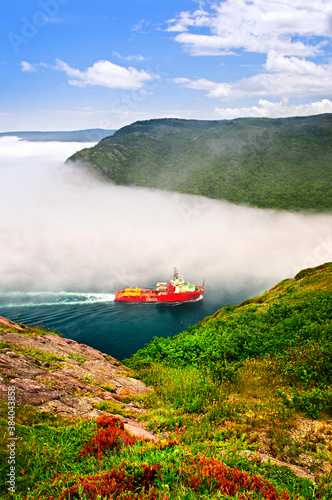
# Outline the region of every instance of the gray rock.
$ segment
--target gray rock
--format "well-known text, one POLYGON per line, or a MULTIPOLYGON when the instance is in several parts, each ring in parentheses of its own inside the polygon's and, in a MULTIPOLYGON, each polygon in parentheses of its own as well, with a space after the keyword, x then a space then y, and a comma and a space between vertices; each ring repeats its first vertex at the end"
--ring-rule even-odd
POLYGON ((16 402, 23 405, 27 405, 25 404, 36 406, 44 403, 51 400, 59 399, 61 393, 51 388, 36 380, 28 379, 21 378, 21 379, 16 378, 9 381, 9 385, 16 387, 16 402))
MULTIPOLYGON (((151 392, 141 381, 128 377, 128 370, 113 358, 85 345, 78 344, 76 341, 49 334, 42 336, 17 333, 13 332, 0 333, 0 341, 8 344, 11 348, 0 350, 0 398, 7 402, 7 390, 8 384, 16 386, 17 403, 33 405, 43 411, 50 411, 55 414, 73 418, 79 417, 92 418, 109 413, 97 409, 95 405, 105 400, 114 400, 112 392, 107 390, 107 386, 113 386, 116 390, 116 399, 121 401, 121 392, 140 394, 151 392), (34 357, 33 351, 52 354, 61 358, 59 362, 40 361, 34 357), (18 347, 31 350, 31 354, 27 355, 19 354, 14 349, 18 347)), ((149 437, 153 440, 154 436, 132 419, 124 419, 127 429, 136 435, 149 437)), ((129 404, 128 409, 136 411, 135 407, 129 404)), ((137 413, 142 411, 138 408, 137 413)))
POLYGON ((0 373, 6 377, 17 377, 30 378, 45 373, 42 369, 35 366, 22 355, 18 355, 14 353, 15 355, 14 357, 8 353, 2 354, 0 351, 0 373))

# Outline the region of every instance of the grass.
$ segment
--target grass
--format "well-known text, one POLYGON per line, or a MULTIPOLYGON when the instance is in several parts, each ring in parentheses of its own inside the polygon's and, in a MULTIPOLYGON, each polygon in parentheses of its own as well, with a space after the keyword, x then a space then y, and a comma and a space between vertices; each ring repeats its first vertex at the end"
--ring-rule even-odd
POLYGON ((111 400, 107 400, 100 403, 96 403, 95 406, 98 409, 112 414, 121 415, 125 417, 131 417, 136 416, 135 412, 127 410, 125 405, 111 400))
MULTIPOLYGON (((97 426, 95 421, 81 422, 62 422, 56 427, 49 423, 43 423, 17 426, 20 439, 18 447, 17 470, 21 471, 18 476, 15 499, 20 500, 27 500, 47 498, 68 498, 65 492, 78 492, 81 485, 82 497, 89 492, 92 486, 97 488, 96 494, 86 498, 97 498, 98 487, 100 492, 109 493, 116 486, 108 479, 110 474, 115 477, 118 494, 115 498, 121 498, 120 494, 127 490, 132 494, 128 498, 170 498, 241 498, 240 494, 247 491, 245 484, 252 484, 250 498, 272 498, 261 493, 265 491, 275 492, 275 498, 281 498, 283 492, 288 492, 286 498, 314 499, 314 485, 308 480, 299 478, 286 468, 277 467, 272 464, 262 464, 248 461, 241 453, 247 446, 244 434, 240 439, 233 435, 226 440, 222 432, 208 443, 197 441, 188 446, 181 442, 181 430, 176 430, 176 440, 157 443, 131 438, 121 428, 121 423, 108 427, 99 425, 97 420, 97 426), (152 496, 153 491, 162 496, 152 496), (227 491, 232 493, 225 497, 227 491)), ((3 491, 2 499, 11 498, 3 491)))
POLYGON ((72 351, 70 354, 69 352, 69 358, 74 360, 80 363, 80 364, 84 364, 86 360, 82 356, 78 354, 74 354, 72 351))
MULTIPOLYGON (((149 410, 147 416, 141 417, 152 430, 164 433, 164 439, 159 444, 139 441, 128 446, 122 445, 116 450, 106 446, 101 456, 88 454, 84 457, 80 456, 81 449, 94 439, 97 429, 96 422, 65 419, 41 412, 31 407, 18 407, 17 416, 18 455, 17 466, 18 476, 15 499, 20 500, 64 498, 64 492, 82 486, 82 499, 92 485, 99 485, 101 492, 110 487, 106 479, 111 470, 116 472, 117 484, 130 486, 130 481, 135 481, 134 491, 138 498, 145 498, 154 488, 159 496, 146 498, 235 498, 235 495, 222 496, 217 485, 226 466, 232 470, 240 471, 244 478, 260 478, 269 482, 269 488, 286 491, 291 499, 330 498, 319 493, 323 486, 315 486, 310 480, 297 477, 285 467, 261 463, 259 459, 251 461, 247 460, 247 451, 256 452, 259 442, 259 430, 262 425, 271 427, 271 436, 277 443, 282 444, 291 422, 288 415, 275 406, 271 408, 261 390, 257 395, 257 386, 251 387, 250 382, 233 386, 215 387, 208 394, 201 391, 201 413, 195 413, 189 403, 194 386, 202 383, 201 378, 193 376, 192 369, 186 380, 185 368, 180 369, 178 374, 167 369, 165 375, 165 381, 169 381, 171 376, 185 384, 188 389, 184 394, 181 406, 181 395, 175 390, 176 382, 169 394, 160 384, 162 367, 155 367, 151 378, 156 377, 156 393, 145 395, 142 402, 149 410), (247 390, 252 387, 251 400, 259 396, 259 410, 256 401, 248 401, 247 390), (150 488, 144 489, 147 479, 148 475, 150 488)), ((104 411, 118 412, 118 408, 105 402, 104 411)), ((240 495, 245 492, 233 477, 232 482, 240 495)), ((6 454, 2 453, 2 478, 6 469, 6 454)), ((0 486, 4 500, 11 497, 5 493, 4 482, 0 486)), ((258 491, 253 491, 250 498, 263 498, 258 491)), ((5 431, 6 421, 1 417, 0 426, 5 431)), ((5 417, 7 405, 3 404, 1 416, 5 417)), ((248 373, 254 373, 253 366, 249 366, 248 373)), ((323 478, 329 486, 328 478, 323 478)), ((256 365, 255 372, 260 368, 256 365)))
MULTIPOLYGON (((84 440, 93 432, 96 424, 92 421, 84 421, 80 423, 70 423, 62 421, 56 425, 41 422, 30 425, 17 424, 16 431, 18 438, 16 446, 16 463, 17 479, 16 488, 17 498, 24 498, 28 491, 34 491, 36 495, 46 495, 54 481, 63 483, 68 473, 72 474, 79 470, 83 470, 87 473, 91 471, 88 461, 77 458, 77 449, 84 440), (63 476, 61 480, 56 479, 63 476)), ((4 494, 5 488, 4 480, 7 472, 7 464, 3 459, 2 463, 0 488, 4 494)))

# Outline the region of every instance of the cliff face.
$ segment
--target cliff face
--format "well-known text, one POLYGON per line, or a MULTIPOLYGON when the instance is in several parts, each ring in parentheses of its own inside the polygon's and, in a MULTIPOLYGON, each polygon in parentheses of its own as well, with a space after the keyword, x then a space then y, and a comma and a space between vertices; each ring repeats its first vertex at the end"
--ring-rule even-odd
MULTIPOLYGON (((106 413, 102 408, 112 408, 114 413, 135 415, 145 411, 136 404, 122 402, 151 391, 142 382, 131 377, 130 370, 124 367, 113 358, 86 345, 48 333, 37 335, 33 329, 25 328, 0 316, 0 345, 2 349, 0 353, 0 399, 6 402, 8 386, 15 386, 17 403, 23 405, 31 405, 41 410, 65 417, 73 417, 94 418, 106 413)), ((133 420, 122 416, 127 428, 135 434, 154 437, 133 420)))

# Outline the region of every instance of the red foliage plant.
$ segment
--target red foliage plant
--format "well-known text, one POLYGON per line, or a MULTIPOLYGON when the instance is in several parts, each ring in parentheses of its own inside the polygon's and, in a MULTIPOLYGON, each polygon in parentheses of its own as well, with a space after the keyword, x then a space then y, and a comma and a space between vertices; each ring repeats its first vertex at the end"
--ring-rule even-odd
MULTIPOLYGON (((85 495, 88 500, 96 500, 99 494, 101 498, 124 500, 170 500, 166 493, 156 490, 155 479, 163 482, 161 465, 149 465, 142 463, 135 468, 135 474, 125 461, 118 470, 113 469, 107 472, 96 475, 81 476, 77 484, 63 492, 59 500, 77 500, 81 498, 80 494, 85 495)), ((269 500, 291 500, 287 492, 278 492, 271 483, 257 476, 228 467, 221 461, 214 459, 199 458, 198 461, 193 459, 191 467, 186 471, 187 479, 187 486, 196 492, 207 492, 212 490, 219 491, 228 497, 247 498, 244 492, 248 492, 251 499, 263 498, 269 500)))
POLYGON ((194 491, 198 491, 207 487, 211 487, 218 490, 223 494, 230 496, 235 496, 239 491, 240 487, 246 491, 251 491, 259 494, 264 498, 268 500, 290 500, 288 493, 278 493, 274 486, 267 481, 255 475, 251 475, 237 469, 233 469, 227 466, 221 461, 214 459, 207 459, 203 458, 194 464, 197 472, 187 483, 194 491))
POLYGON ((103 415, 96 419, 97 427, 97 431, 92 439, 88 443, 84 445, 79 455, 84 456, 93 455, 99 458, 101 458, 105 450, 112 449, 118 450, 123 446, 130 446, 140 441, 149 441, 149 438, 137 438, 129 434, 128 430, 125 430, 123 422, 118 418, 113 416, 103 415))
POLYGON ((168 500, 169 497, 156 491, 154 487, 154 479, 159 475, 160 465, 150 466, 142 463, 139 471, 139 475, 127 475, 124 469, 119 470, 111 469, 113 470, 97 475, 88 475, 84 477, 80 477, 79 483, 63 492, 59 500, 69 500, 80 499, 85 493, 87 500, 95 500, 99 494, 101 498, 125 500, 132 500, 136 499, 147 500, 168 500))

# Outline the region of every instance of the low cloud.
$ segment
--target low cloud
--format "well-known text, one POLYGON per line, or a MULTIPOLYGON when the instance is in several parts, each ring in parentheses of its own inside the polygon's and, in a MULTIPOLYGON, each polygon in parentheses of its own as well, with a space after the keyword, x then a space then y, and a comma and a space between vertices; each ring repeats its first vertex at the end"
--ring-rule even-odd
MULTIPOLYGON (((11 175, 11 171, 6 168, 9 165, 19 166, 21 162, 29 164, 36 162, 36 164, 45 163, 47 171, 48 166, 65 159, 75 152, 86 147, 90 147, 96 143, 89 142, 85 143, 55 142, 42 142, 38 143, 21 140, 14 136, 5 136, 0 138, 0 178, 4 183, 7 179, 7 175, 11 175)), ((19 187, 20 183, 18 178, 15 183, 19 187)))
POLYGON ((2 191, 0 202, 0 271, 2 290, 96 291, 113 293, 117 288, 129 285, 153 286, 157 280, 170 278, 174 266, 178 266, 188 280, 199 283, 205 277, 207 288, 236 292, 249 284, 253 293, 264 290, 284 278, 292 276, 302 268, 311 267, 332 259, 332 215, 307 215, 256 209, 194 196, 145 189, 122 187, 102 182, 76 165, 64 165, 63 160, 77 149, 85 146, 66 143, 29 143, 12 138, 2 138, 0 142, 0 172, 2 191))

